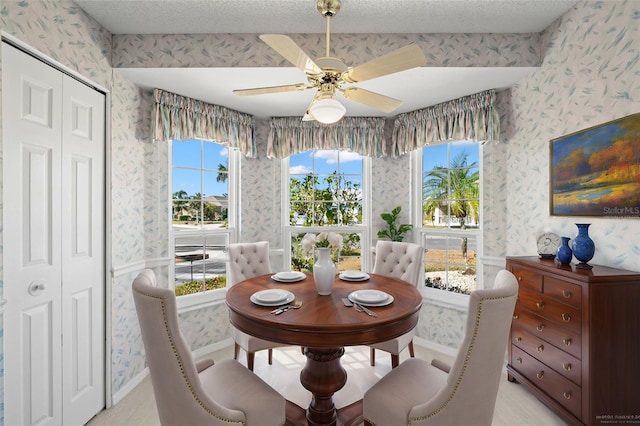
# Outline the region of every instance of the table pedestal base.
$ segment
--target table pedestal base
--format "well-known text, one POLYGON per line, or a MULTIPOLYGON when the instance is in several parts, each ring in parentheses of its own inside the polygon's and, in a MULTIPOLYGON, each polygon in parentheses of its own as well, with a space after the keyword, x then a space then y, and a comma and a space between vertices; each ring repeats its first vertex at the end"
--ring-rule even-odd
POLYGON ((305 348, 304 353, 307 358, 306 364, 301 373, 300 377, 301 385, 312 393, 312 400, 307 411, 307 418, 309 426, 322 425, 337 425, 337 412, 332 398, 334 393, 339 390, 346 384, 347 376, 346 372, 341 365, 340 360, 344 353, 344 347, 339 348, 320 349, 318 348, 305 348))
MULTIPOLYGON (((337 426, 354 426, 361 425, 363 421, 362 411, 362 399, 342 408, 337 410, 337 426)), ((306 416, 306 409, 305 409, 290 401, 287 401, 286 408, 286 426, 308 426, 308 422, 306 416)))

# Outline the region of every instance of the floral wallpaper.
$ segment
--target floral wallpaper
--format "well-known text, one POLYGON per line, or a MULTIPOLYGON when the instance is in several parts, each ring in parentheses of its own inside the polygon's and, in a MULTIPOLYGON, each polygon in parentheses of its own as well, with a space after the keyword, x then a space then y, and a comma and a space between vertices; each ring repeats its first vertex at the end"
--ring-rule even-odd
MULTIPOLYGON (((510 34, 336 35, 331 39, 335 49, 356 64, 414 41, 423 48, 431 66, 540 66, 539 70, 498 95, 502 126, 502 143, 484 145, 484 257, 499 259, 507 255, 535 255, 535 236, 548 231, 574 236, 576 219, 548 216, 548 145, 550 139, 639 111, 640 88, 639 55, 640 2, 632 1, 581 1, 541 34, 510 34)), ((68 0, 3 1, 0 7, 0 29, 110 90, 111 101, 111 185, 110 260, 112 271, 109 321, 112 352, 111 375, 112 396, 122 390, 144 371, 144 356, 130 290, 130 282, 143 267, 153 264, 162 278, 169 262, 165 222, 167 215, 167 147, 148 141, 151 96, 120 76, 117 67, 202 66, 276 66, 286 64, 254 35, 111 35, 68 0)), ((278 220, 265 224, 265 217, 279 218, 280 207, 280 161, 266 159, 267 125, 258 123, 257 136, 260 158, 242 160, 241 240, 268 239, 274 248, 280 247, 278 220)), ((594 262, 639 271, 640 259, 640 238, 639 219, 580 219, 593 223, 590 232, 597 246, 594 262)), ((380 227, 379 214, 399 204, 410 207, 409 179, 410 162, 408 156, 397 159, 376 159, 373 163, 373 227, 380 227)), ((417 335, 447 347, 456 347, 463 333, 465 312, 425 301, 417 335)), ((193 350, 228 337, 228 319, 223 303, 205 310, 185 312, 180 315, 183 331, 193 350)), ((323 42, 318 34, 292 36, 303 49, 319 57, 323 42)), ((0 348, 0 377, 4 370, 0 348)), ((5 410, 0 404, 0 425, 5 410)), ((0 317, 0 343, 4 326, 0 317)), ((495 273, 491 266, 485 278, 495 273)))
MULTIPOLYGON (((541 62, 538 53, 539 34, 331 34, 331 46, 336 55, 347 58, 350 64, 356 65, 414 42, 423 49, 429 66, 463 67, 472 66, 500 67, 505 66, 536 66, 541 62)), ((259 39, 257 34, 193 34, 171 35, 135 35, 113 35, 113 63, 115 68, 194 67, 222 67, 291 66, 288 62, 259 39)), ((324 56, 324 34, 288 34, 311 57, 324 56)))
POLYGON ((493 192, 503 189, 507 198, 502 204, 505 209, 506 238, 502 250, 496 245, 496 254, 519 255, 536 255, 536 237, 543 232, 552 232, 573 238, 577 235, 576 222, 592 223, 589 233, 595 243, 596 251, 592 263, 640 271, 640 222, 637 218, 604 218, 550 217, 549 212, 549 140, 640 111, 640 1, 600 1, 595 2, 580 2, 543 33, 541 46, 544 57, 540 69, 521 81, 512 88, 504 118, 505 166, 506 185, 497 182, 493 192))
POLYGON ((281 194, 281 160, 271 159, 266 158, 269 123, 265 120, 256 120, 257 158, 243 158, 241 164, 241 183, 240 218, 241 216, 239 242, 261 241, 265 240, 270 242, 270 248, 281 248, 282 244, 279 232, 273 232, 281 228, 280 220, 281 210, 280 202, 281 194))

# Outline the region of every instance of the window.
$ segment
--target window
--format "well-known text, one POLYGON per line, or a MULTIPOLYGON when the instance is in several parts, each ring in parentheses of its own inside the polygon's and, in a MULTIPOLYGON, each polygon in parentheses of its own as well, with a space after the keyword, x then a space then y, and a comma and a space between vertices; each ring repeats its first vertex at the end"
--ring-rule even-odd
POLYGON ((422 243, 426 250, 425 265, 425 286, 458 293, 468 294, 476 288, 477 252, 479 231, 480 191, 479 144, 471 141, 459 141, 425 147, 421 150, 422 160, 421 198, 422 214, 421 232, 422 243))
POLYGON ((172 268, 175 286, 176 295, 181 296, 226 287, 226 256, 225 249, 230 240, 233 223, 233 189, 235 185, 234 170, 233 151, 222 145, 212 142, 200 140, 185 140, 172 142, 171 151, 172 173, 171 180, 171 218, 172 224, 171 233, 174 263, 172 268))
POLYGON ((339 270, 358 270, 362 269, 362 245, 365 239, 363 198, 364 170, 369 161, 358 154, 346 151, 330 150, 317 150, 289 156, 289 169, 286 192, 288 196, 288 218, 285 226, 286 240, 289 246, 290 265, 293 270, 311 271, 315 259, 304 255, 300 243, 301 239, 308 232, 317 233, 323 231, 339 232, 343 238, 343 248, 333 259, 339 270))

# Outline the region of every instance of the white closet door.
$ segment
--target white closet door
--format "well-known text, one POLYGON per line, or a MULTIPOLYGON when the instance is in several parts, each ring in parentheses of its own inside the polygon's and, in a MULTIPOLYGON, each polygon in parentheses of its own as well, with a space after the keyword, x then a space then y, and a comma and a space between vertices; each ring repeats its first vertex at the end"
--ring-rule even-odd
POLYGON ((104 258, 104 134, 105 100, 104 95, 65 75, 63 80, 62 173, 62 264, 63 398, 63 419, 65 425, 82 425, 104 406, 104 258))
POLYGON ((2 42, 3 116, 3 234, 4 296, 7 300, 4 317, 5 390, 5 425, 66 425, 83 424, 104 406, 104 255, 103 251, 104 131, 104 96, 98 93, 102 100, 92 99, 91 103, 69 87, 79 83, 53 68, 7 44, 2 42), (79 139, 92 139, 85 145, 101 145, 90 153, 77 149, 73 133, 80 134, 79 139), (79 275, 90 284, 90 288, 77 284, 79 275), (97 139, 88 138, 87 134, 99 135, 97 139), (85 261, 92 270, 88 276, 85 261))

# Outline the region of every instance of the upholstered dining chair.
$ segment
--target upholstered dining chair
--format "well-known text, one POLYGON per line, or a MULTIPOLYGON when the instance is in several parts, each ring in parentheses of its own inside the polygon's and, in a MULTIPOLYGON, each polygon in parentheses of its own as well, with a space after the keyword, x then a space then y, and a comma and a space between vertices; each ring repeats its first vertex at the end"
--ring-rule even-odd
MULTIPOLYGON (((252 243, 239 243, 229 244, 227 250, 228 254, 227 281, 227 285, 231 286, 241 281, 260 275, 266 274, 272 272, 270 264, 269 253, 269 241, 261 241, 252 243)), ((245 333, 237 329, 232 325, 232 335, 234 342, 234 359, 238 359, 240 349, 242 348, 246 353, 247 361, 247 368, 252 371, 254 367, 255 352, 268 349, 268 363, 272 365, 272 349, 284 345, 278 343, 258 338, 245 333)))
POLYGON ((470 296, 465 335, 453 364, 450 370, 417 358, 407 360, 386 375, 366 392, 363 399, 363 414, 366 425, 491 425, 508 341, 510 327, 518 290, 517 280, 513 274, 502 269, 497 275, 492 289, 475 290, 470 296))
POLYGON ((208 360, 195 363, 179 328, 175 293, 170 289, 156 287, 156 278, 154 272, 146 268, 133 281, 132 290, 160 421, 162 425, 247 425, 258 424, 285 425, 285 399, 267 384, 235 360, 225 360, 218 363, 208 360))
MULTIPOLYGON (((373 273, 388 276, 406 281, 412 285, 417 286, 420 275, 420 271, 424 262, 424 251, 422 247, 414 243, 395 242, 383 240, 378 240, 376 245, 375 258, 373 273)), ((414 330, 394 339, 370 345, 370 362, 371 366, 375 366, 375 350, 377 349, 391 353, 392 368, 398 367, 399 361, 399 353, 408 346, 410 357, 414 357, 414 351, 413 342, 414 330)))

